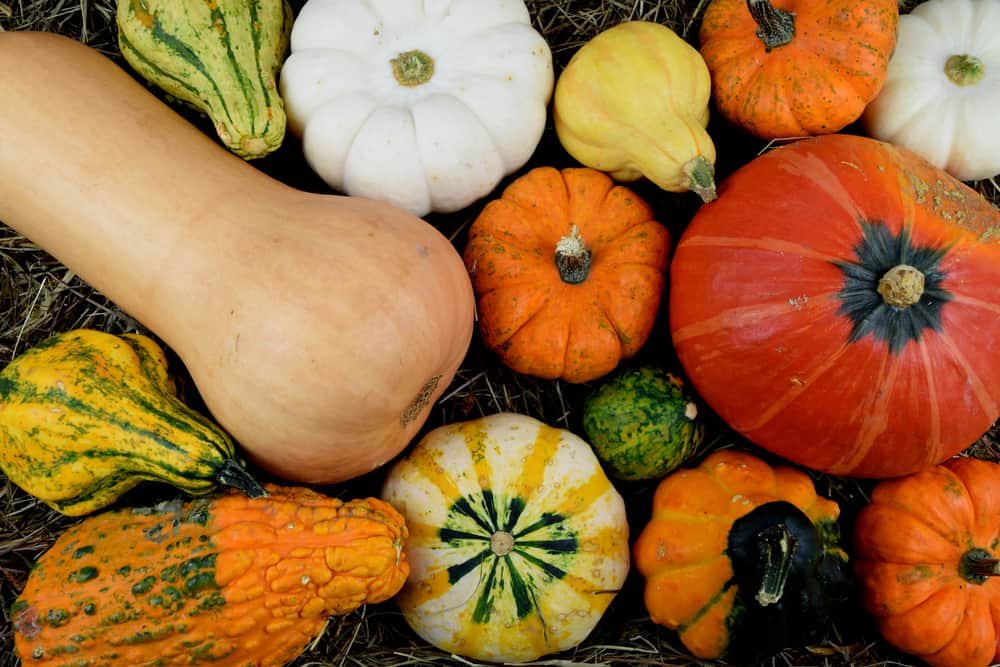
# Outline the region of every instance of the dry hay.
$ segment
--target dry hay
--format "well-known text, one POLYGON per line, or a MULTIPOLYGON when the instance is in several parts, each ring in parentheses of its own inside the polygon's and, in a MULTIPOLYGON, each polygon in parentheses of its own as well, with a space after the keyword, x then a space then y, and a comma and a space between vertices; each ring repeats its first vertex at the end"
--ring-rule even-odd
MULTIPOLYGON (((139 324, 18 233, 0 225, 0 365, 53 333, 84 327, 114 332, 144 331, 139 324)), ((505 410, 532 415, 552 424, 579 431, 580 403, 588 388, 533 379, 511 372, 475 342, 466 361, 424 428, 505 410)), ((298 667, 328 665, 367 667, 427 664, 473 664, 428 647, 409 630, 391 601, 330 620, 327 630, 294 665, 298 667)), ((641 19, 662 22, 693 41, 705 0, 527 0, 536 27, 548 38, 558 71, 581 44, 602 30, 626 20, 641 19)), ((649 622, 641 602, 642 582, 634 572, 592 635, 576 650, 535 663, 549 665, 671 665, 684 667, 707 664, 687 657, 674 634, 649 622)), ((15 666, 8 610, 26 579, 30 565, 72 521, 49 510, 0 476, 0 667, 15 666)), ((118 60, 112 0, 0 0, 0 29, 53 31, 84 41, 118 60)), ((807 667, 916 665, 915 661, 894 651, 884 643, 861 613, 839 620, 822 645, 777 654, 766 665, 807 667)), ((720 150, 719 179, 767 147, 714 121, 710 130, 720 150)), ((659 218, 677 235, 698 205, 693 195, 670 195, 640 182, 635 189, 655 207, 659 218)), ((852 517, 865 501, 871 484, 813 473, 819 491, 839 501, 844 509, 843 529, 848 534, 852 517)), ((267 173, 304 189, 323 191, 324 185, 303 170, 297 148, 287 141, 287 147, 257 164, 267 173)), ((645 522, 654 483, 635 483, 619 487, 626 499, 634 532, 645 522)), ((464 244, 463 232, 477 211, 475 206, 459 214, 428 217, 460 247, 464 244)), ((530 165, 566 166, 573 164, 558 145, 550 126, 530 165)), ((662 322, 640 358, 659 364, 672 364, 662 322)), ((377 493, 379 472, 327 491, 345 496, 377 493)), ((1000 462, 1000 438, 995 428, 968 451, 973 455, 1000 462)), ((136 504, 170 495, 172 490, 148 484, 125 499, 136 504)), ((720 424, 714 422, 708 448, 739 442, 720 424)), ((976 186, 992 202, 1000 204, 1000 189, 990 180, 976 186)), ((917 2, 900 3, 904 10, 917 2)))

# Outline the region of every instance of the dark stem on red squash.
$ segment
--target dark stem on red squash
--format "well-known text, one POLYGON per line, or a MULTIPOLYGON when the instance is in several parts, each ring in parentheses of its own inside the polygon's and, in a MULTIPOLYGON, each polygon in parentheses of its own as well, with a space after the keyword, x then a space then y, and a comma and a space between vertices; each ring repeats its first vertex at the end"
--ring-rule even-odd
POLYGON ((989 551, 981 548, 973 548, 963 554, 959 567, 959 573, 965 580, 975 584, 984 584, 992 576, 1000 576, 1000 559, 993 557, 989 551))
POLYGON ((564 282, 571 284, 578 284, 584 282, 588 276, 592 261, 592 254, 585 244, 576 225, 572 225, 570 234, 560 239, 555 248, 555 262, 561 278, 564 282))
POLYGON ((790 12, 774 7, 769 0, 747 0, 747 5, 750 13, 758 26, 756 35, 764 44, 767 51, 791 42, 795 34, 794 21, 794 14, 790 12))
POLYGON ((764 572, 759 590, 756 595, 756 600, 762 607, 778 603, 783 595, 785 585, 793 563, 793 559, 797 546, 797 540, 790 535, 787 527, 782 524, 777 524, 768 527, 758 535, 758 548, 764 567, 764 572))

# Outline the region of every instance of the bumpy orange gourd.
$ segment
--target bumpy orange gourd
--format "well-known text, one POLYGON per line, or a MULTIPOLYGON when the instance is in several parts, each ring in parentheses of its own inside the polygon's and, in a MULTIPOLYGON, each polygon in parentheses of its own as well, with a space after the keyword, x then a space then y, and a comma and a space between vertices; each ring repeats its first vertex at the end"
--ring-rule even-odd
POLYGON ((712 0, 705 12, 700 33, 700 51, 710 70, 714 102, 723 116, 761 138, 771 138, 833 133, 856 120, 883 86, 895 44, 898 15, 897 0, 833 0, 821 3, 810 0, 712 0))
POLYGON ((403 518, 390 504, 374 498, 339 501, 304 488, 268 486, 269 498, 251 499, 235 494, 183 503, 173 502, 146 509, 123 509, 92 516, 64 532, 34 567, 24 591, 11 609, 16 652, 24 665, 184 665, 215 661, 227 665, 281 666, 295 657, 324 629, 328 616, 350 612, 363 604, 384 601, 399 591, 410 570, 402 550, 408 533, 403 518))
POLYGON ((489 203, 473 223, 464 256, 477 298, 479 326, 485 344, 515 371, 544 378, 582 383, 609 373, 624 358, 634 356, 651 333, 664 285, 670 242, 669 231, 653 219, 651 208, 631 190, 614 184, 608 176, 591 168, 558 169, 540 166, 514 181, 500 198, 489 203))
POLYGON ((970 458, 959 458, 908 477, 881 482, 872 493, 871 503, 860 512, 855 528, 856 571, 862 585, 864 606, 875 616, 880 631, 889 642, 935 667, 984 667, 1000 660, 1000 465, 970 458))

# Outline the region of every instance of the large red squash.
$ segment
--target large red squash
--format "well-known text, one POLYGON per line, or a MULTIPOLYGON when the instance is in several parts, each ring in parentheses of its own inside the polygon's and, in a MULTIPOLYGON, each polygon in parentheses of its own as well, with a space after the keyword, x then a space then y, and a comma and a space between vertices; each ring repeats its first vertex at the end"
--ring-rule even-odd
POLYGON ((913 472, 944 460, 974 442, 1000 415, 1000 271, 1000 213, 977 193, 909 152, 871 139, 845 135, 826 135, 783 146, 758 157, 724 181, 718 200, 701 208, 683 234, 671 268, 670 324, 677 353, 696 390, 730 426, 764 448, 815 470, 864 477, 889 477, 913 472))

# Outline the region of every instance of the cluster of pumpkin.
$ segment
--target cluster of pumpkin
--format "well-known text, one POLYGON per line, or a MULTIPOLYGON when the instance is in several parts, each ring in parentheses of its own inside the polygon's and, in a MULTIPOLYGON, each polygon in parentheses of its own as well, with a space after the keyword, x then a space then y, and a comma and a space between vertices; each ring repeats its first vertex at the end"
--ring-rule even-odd
MULTIPOLYGON (((279 665, 293 658, 320 632, 328 616, 394 597, 414 631, 437 647, 478 660, 525 661, 578 645, 594 628, 634 565, 646 579, 646 609, 700 658, 747 657, 819 638, 849 587, 836 503, 819 496, 806 473, 726 449, 682 470, 704 437, 692 396, 678 377, 647 365, 603 379, 647 343, 670 272, 669 326, 677 355, 697 394, 735 430, 769 451, 816 471, 883 479, 855 526, 854 557, 866 604, 888 641, 938 667, 979 667, 1000 657, 1000 465, 950 457, 978 438, 1000 415, 1000 359, 990 344, 1000 328, 999 213, 957 179, 994 175, 996 154, 915 145, 925 134, 899 114, 914 107, 907 61, 928 28, 959 8, 974 26, 996 5, 930 0, 916 9, 897 43, 897 2, 805 4, 714 0, 707 5, 697 51, 664 25, 624 23, 588 41, 554 82, 550 53, 520 0, 389 3, 310 0, 294 21, 287 3, 123 2, 118 3, 121 51, 139 74, 210 115, 221 140, 241 158, 261 157, 282 143, 287 115, 312 169, 349 199, 292 192, 212 144, 106 60, 74 43, 42 35, 1 36, 6 148, 1 154, 0 218, 39 243, 138 318, 180 355, 218 424, 184 405, 160 347, 150 337, 79 330, 60 334, 21 355, 0 372, 0 465, 12 481, 69 516, 102 511, 142 480, 165 481, 196 497, 233 485, 239 493, 100 512, 68 530, 40 560, 11 614, 24 664, 194 663, 279 665), (380 498, 340 501, 301 487, 259 485, 237 455, 234 438, 255 464, 290 481, 336 483, 394 459, 416 434, 461 362, 472 334, 474 298, 482 341, 516 372, 577 383, 601 380, 583 409, 586 440, 523 415, 501 414, 433 429, 390 467, 380 498), (475 219, 463 257, 417 214, 468 207, 528 162, 540 139, 552 90, 555 131, 582 168, 535 168, 517 179, 475 219), (765 152, 717 186, 714 181, 715 148, 706 130, 710 96, 724 117, 760 138, 818 135, 765 152), (619 182, 642 177, 672 192, 694 191, 705 200, 669 258, 671 238, 646 203, 619 182), (630 548, 626 507, 606 472, 619 479, 659 479, 650 521, 630 548), (859 136, 835 134, 863 115, 872 133, 923 153, 859 136), (61 159, 43 188, 25 181, 48 153, 61 159), (94 205, 60 198, 97 179, 94 205), (180 259, 184 266, 169 282, 151 272, 180 259), (282 291, 308 265, 315 274, 282 291)), ((951 86, 982 81, 982 63, 962 49, 941 62, 951 86)))

